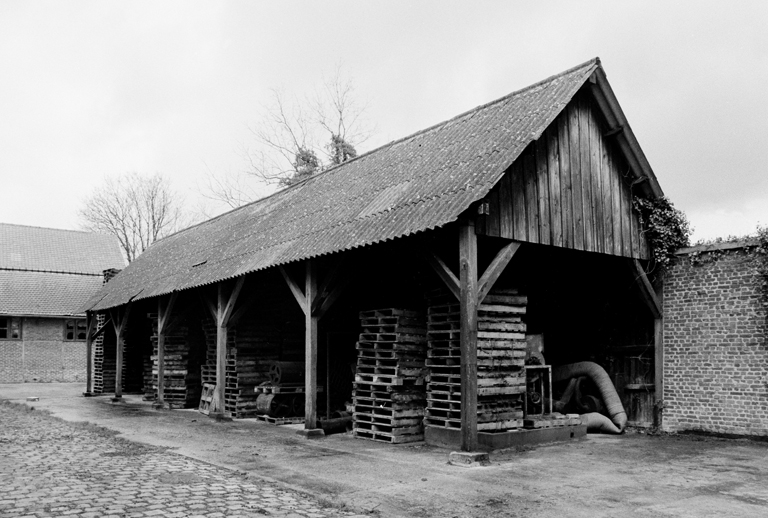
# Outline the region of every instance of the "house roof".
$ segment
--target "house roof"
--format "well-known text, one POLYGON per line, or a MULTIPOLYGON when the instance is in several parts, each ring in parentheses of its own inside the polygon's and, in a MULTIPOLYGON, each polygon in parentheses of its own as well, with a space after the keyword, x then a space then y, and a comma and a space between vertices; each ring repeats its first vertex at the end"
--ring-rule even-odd
POLYGON ((123 268, 125 264, 117 238, 110 235, 84 232, 0 223, 0 269, 91 274, 100 274, 103 270, 111 268, 123 268))
POLYGON ((41 316, 45 317, 78 315, 83 313, 79 310, 83 305, 102 285, 102 277, 94 275, 67 274, 27 271, 18 271, 0 270, 0 314, 23 316, 41 316))
MULTIPOLYGON (((454 221, 474 202, 484 197, 529 144, 536 140, 593 74, 600 73, 591 86, 602 89, 609 101, 614 101, 597 58, 405 138, 396 141, 323 172, 287 189, 160 240, 145 251, 86 304, 86 309, 102 310, 122 305, 130 301, 157 296, 217 282, 274 266, 381 242, 440 227, 454 221)), ((602 102, 601 107, 615 111, 606 120, 625 122, 616 102, 602 102)), ((651 179, 656 186, 653 174, 648 167, 635 173, 651 179)), ((633 138, 627 125, 623 135, 633 138)))
POLYGON ((66 316, 78 314, 81 307, 102 286, 102 270, 113 268, 123 268, 125 264, 118 241, 113 236, 83 232, 8 224, 0 223, 0 314, 35 316, 66 316))

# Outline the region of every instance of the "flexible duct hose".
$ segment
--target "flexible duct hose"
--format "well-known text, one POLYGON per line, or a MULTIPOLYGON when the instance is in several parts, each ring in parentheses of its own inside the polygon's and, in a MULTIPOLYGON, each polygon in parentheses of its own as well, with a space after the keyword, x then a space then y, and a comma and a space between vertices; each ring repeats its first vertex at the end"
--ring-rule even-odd
POLYGON ((623 431, 627 422, 627 416, 617 392, 610 378, 604 369, 599 365, 593 362, 580 362, 558 367, 554 369, 552 374, 553 382, 560 381, 581 376, 588 376, 595 384, 598 388, 606 407, 611 420, 617 427, 619 434, 623 431))
POLYGON ((614 434, 620 434, 621 432, 609 418, 599 413, 595 412, 591 413, 580 414, 582 424, 586 424, 588 432, 598 432, 614 434))

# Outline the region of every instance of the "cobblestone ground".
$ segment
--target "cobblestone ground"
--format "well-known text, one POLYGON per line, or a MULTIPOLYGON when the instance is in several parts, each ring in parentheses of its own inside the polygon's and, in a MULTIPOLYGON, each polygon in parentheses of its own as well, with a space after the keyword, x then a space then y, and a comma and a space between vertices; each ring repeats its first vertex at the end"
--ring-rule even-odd
POLYGON ((58 517, 67 516, 90 517, 261 517, 265 516, 314 518, 360 516, 347 511, 326 507, 309 496, 188 458, 164 450, 116 438, 109 431, 86 424, 70 423, 24 406, 0 402, 0 517, 58 517))

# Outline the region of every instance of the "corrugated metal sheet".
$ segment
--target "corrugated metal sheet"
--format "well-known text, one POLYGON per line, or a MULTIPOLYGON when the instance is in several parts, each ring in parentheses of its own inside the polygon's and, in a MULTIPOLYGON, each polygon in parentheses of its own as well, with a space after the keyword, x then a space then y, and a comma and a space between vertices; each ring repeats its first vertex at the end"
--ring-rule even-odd
POLYGON ((453 221, 474 202, 483 197, 530 142, 539 136, 599 65, 599 60, 593 60, 565 72, 406 138, 397 141, 315 176, 300 184, 166 238, 154 244, 107 285, 85 307, 100 311, 124 304, 133 298, 141 299, 208 284, 277 265, 384 241, 445 225, 453 221))

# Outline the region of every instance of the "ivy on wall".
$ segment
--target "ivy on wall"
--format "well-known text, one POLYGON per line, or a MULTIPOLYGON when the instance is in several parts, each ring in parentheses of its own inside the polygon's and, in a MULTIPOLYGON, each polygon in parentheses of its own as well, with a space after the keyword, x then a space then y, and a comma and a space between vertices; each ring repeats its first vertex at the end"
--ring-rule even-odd
POLYGON ((663 197, 653 199, 633 196, 633 206, 638 216, 655 264, 653 270, 656 270, 657 275, 662 273, 672 262, 678 249, 688 246, 691 232, 690 225, 684 213, 674 207, 669 198, 663 197))

